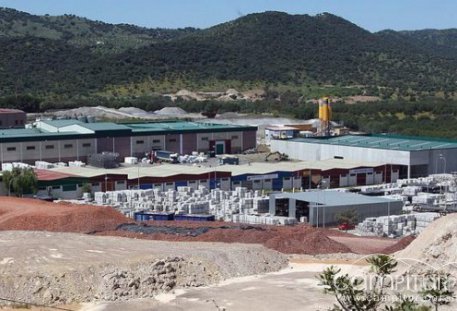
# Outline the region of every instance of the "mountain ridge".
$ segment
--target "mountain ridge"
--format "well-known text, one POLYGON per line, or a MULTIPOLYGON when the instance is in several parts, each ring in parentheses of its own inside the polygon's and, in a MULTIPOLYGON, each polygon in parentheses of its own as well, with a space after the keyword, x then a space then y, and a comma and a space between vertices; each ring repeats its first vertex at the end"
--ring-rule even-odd
POLYGON ((164 81, 183 81, 185 87, 194 88, 216 81, 237 81, 248 84, 282 84, 294 86, 309 85, 362 86, 387 96, 400 96, 425 93, 431 95, 441 92, 454 93, 457 80, 455 73, 457 66, 457 30, 453 31, 437 32, 416 31, 410 32, 383 31, 373 33, 329 12, 313 16, 271 11, 249 14, 234 20, 204 29, 187 28, 183 29, 152 29, 125 24, 114 25, 71 15, 54 16, 38 16, 10 9, 0 9, 0 41, 4 47, 0 52, 0 96, 7 96, 18 92, 41 96, 89 96, 102 93, 109 87, 131 85, 130 96, 138 95, 137 86, 151 80, 149 92, 155 92, 155 85, 164 81))

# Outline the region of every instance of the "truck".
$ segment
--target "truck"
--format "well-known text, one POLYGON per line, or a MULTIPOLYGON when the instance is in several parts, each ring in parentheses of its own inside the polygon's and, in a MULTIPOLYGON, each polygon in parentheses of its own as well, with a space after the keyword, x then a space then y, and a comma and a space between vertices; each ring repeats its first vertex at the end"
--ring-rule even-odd
POLYGON ((178 156, 180 156, 176 153, 164 150, 157 150, 155 151, 154 152, 154 158, 159 160, 168 162, 173 163, 175 164, 179 162, 178 160, 178 156))

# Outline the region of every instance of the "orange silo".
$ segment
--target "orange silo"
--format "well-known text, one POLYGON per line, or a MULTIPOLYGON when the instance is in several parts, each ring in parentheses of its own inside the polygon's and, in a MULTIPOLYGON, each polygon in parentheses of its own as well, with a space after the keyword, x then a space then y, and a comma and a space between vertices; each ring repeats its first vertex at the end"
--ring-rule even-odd
POLYGON ((322 119, 324 122, 328 122, 329 120, 329 115, 328 102, 328 98, 324 98, 322 101, 322 119))
POLYGON ((323 104, 322 100, 319 100, 318 104, 319 106, 319 118, 322 122, 323 118, 323 104))

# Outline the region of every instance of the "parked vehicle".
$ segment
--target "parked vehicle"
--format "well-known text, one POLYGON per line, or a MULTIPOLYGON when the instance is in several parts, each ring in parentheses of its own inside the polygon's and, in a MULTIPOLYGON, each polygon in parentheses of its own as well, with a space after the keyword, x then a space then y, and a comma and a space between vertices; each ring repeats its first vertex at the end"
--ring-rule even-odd
POLYGON ((343 223, 338 226, 338 229, 342 231, 346 231, 355 229, 355 225, 353 224, 345 223, 343 223))
POLYGON ((179 155, 176 153, 164 150, 158 150, 154 152, 154 157, 159 160, 168 162, 173 163, 179 163, 178 159, 179 155))

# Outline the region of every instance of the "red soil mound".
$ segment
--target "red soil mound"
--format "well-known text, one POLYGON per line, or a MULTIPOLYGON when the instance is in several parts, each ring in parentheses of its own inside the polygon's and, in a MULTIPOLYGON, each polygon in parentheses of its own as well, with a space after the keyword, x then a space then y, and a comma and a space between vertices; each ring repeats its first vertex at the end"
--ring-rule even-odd
MULTIPOLYGON (((134 222, 112 208, 87 205, 59 204, 32 199, 25 199, 6 197, 0 197, 0 230, 31 230, 65 232, 94 233, 100 235, 121 236, 135 238, 174 241, 196 241, 238 243, 257 243, 284 253, 313 254, 348 252, 356 252, 346 243, 339 241, 335 241, 335 237, 342 237, 346 239, 351 239, 352 235, 334 230, 326 229, 318 229, 305 225, 299 225, 291 227, 259 226, 245 226, 228 223, 212 222, 152 222, 148 225, 157 226, 184 227, 190 231, 194 228, 205 227, 212 227, 208 231, 197 236, 177 234, 168 234, 162 233, 146 234, 129 232, 115 229, 121 224, 134 222)), ((356 243, 361 243, 358 239, 356 243)))
MULTIPOLYGON (((347 253, 351 252, 350 248, 342 244, 331 239, 327 236, 328 230, 316 229, 306 225, 299 225, 292 227, 256 226, 252 226, 248 229, 243 229, 242 226, 228 229, 223 229, 219 228, 210 230, 203 234, 196 236, 187 236, 157 233, 155 234, 145 234, 122 231, 99 232, 98 235, 113 235, 134 238, 174 241, 193 241, 235 243, 253 243, 262 244, 267 247, 283 253, 294 254, 310 254, 347 253)), ((168 225, 182 226, 180 222, 175 223, 169 221, 168 225)), ((199 223, 199 226, 205 226, 207 223, 199 223)), ((197 223, 187 225, 194 227, 197 223)), ((229 224, 225 223, 224 225, 234 226, 234 224, 229 224)))
POLYGON ((77 232, 86 233, 99 231, 114 230, 120 224, 132 221, 110 207, 101 207, 85 205, 61 204, 52 203, 33 199, 27 199, 8 197, 0 197, 0 230, 31 230, 48 231, 77 232))
POLYGON ((415 238, 414 236, 406 236, 393 245, 388 247, 384 249, 382 253, 387 254, 391 254, 396 252, 402 250, 408 246, 415 238))

